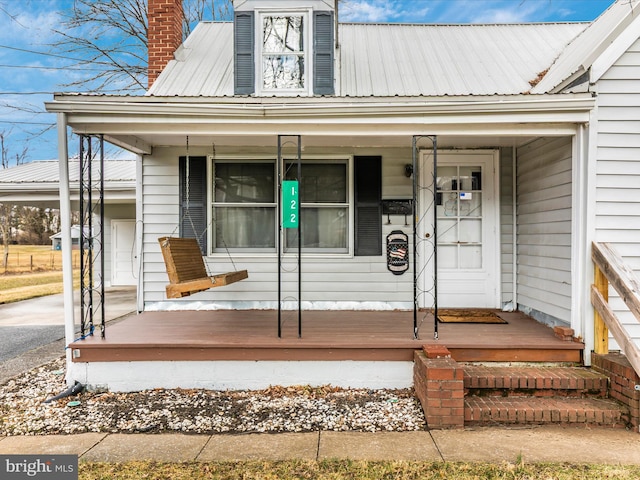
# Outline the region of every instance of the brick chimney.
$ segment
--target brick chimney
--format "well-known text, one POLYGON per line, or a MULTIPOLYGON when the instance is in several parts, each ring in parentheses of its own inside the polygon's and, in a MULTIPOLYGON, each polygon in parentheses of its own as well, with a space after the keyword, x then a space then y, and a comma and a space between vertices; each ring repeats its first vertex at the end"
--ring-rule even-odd
POLYGON ((182 25, 183 17, 182 0, 148 0, 148 30, 147 34, 148 50, 148 87, 151 87, 168 62, 174 58, 174 53, 182 42, 182 25))

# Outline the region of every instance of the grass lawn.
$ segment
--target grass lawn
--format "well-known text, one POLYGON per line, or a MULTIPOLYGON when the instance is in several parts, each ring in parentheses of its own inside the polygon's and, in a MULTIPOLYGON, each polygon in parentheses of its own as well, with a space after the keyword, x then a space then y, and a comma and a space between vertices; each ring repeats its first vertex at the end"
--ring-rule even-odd
MULTIPOLYGON (((0 304, 14 302, 63 292, 62 272, 40 272, 38 273, 29 273, 6 275, 0 275, 0 304)), ((79 288, 79 278, 77 278, 77 272, 73 272, 76 273, 74 280, 74 288, 79 288)))
MULTIPOLYGON (((9 252, 7 271, 0 269, 0 304, 14 302, 63 292, 62 275, 62 252, 53 250, 50 245, 9 245, 9 252)), ((80 252, 75 249, 72 253, 74 268, 79 268, 80 252)), ((74 270, 74 288, 79 289, 78 271, 74 270)), ((2 266, 2 257, 0 257, 0 267, 2 266)))
POLYGON ((28 286, 38 286, 53 283, 58 283, 62 282, 62 272, 43 272, 39 273, 25 274, 0 275, 0 291, 28 286))
MULTIPOLYGON (((29 272, 58 271, 62 270, 62 252, 58 250, 52 250, 51 245, 10 245, 9 249, 8 264, 6 269, 1 268, 4 264, 2 263, 4 251, 2 247, 0 247, 0 274, 9 274, 29 272)), ((72 257, 75 269, 79 267, 80 253, 79 249, 72 252, 72 257)))
POLYGON ((124 480, 153 479, 190 480, 195 479, 254 480, 342 479, 365 480, 381 479, 398 480, 419 479, 474 480, 497 479, 503 480, 628 479, 640 479, 640 466, 629 466, 505 463, 499 464, 435 462, 404 462, 333 460, 317 461, 299 461, 208 462, 167 464, 148 462, 130 462, 117 464, 80 462, 78 479, 85 480, 120 479, 124 480))

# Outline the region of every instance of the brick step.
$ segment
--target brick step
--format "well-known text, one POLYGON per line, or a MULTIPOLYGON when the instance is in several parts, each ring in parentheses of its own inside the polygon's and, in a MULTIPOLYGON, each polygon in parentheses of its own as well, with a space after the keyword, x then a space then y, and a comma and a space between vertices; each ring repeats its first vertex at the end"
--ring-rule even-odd
POLYGON ((481 397, 473 396, 465 398, 465 406, 464 421, 466 426, 475 425, 527 424, 533 425, 542 424, 584 425, 625 428, 629 422, 629 410, 614 400, 595 398, 539 397, 481 397))
POLYGON ((509 396, 528 395, 542 397, 560 396, 577 397, 585 396, 603 398, 608 397, 608 377, 585 367, 557 366, 491 366, 475 364, 463 364, 465 395, 470 396, 509 396))

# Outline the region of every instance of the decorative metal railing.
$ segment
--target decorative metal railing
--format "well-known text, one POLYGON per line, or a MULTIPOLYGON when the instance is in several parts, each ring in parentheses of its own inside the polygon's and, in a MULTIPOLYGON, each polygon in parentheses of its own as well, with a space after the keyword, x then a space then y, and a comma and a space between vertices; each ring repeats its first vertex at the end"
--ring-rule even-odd
POLYGON ((433 135, 417 135, 413 137, 412 144, 413 226, 413 299, 414 305, 413 320, 413 330, 414 338, 418 339, 420 327, 429 314, 433 314, 434 339, 438 339, 438 328, 437 273, 438 269, 437 260, 437 223, 436 200, 438 194, 437 189, 437 137, 433 135), (421 174, 423 172, 432 171, 432 175, 421 174), (432 166, 427 167, 427 162, 431 162, 432 166), (433 212, 431 217, 427 212, 433 212), (425 151, 429 153, 420 155, 425 151))
POLYGON ((80 135, 79 164, 80 164, 79 181, 80 219, 80 275, 81 337, 94 334, 95 324, 100 328, 102 339, 105 335, 105 290, 104 273, 105 269, 104 244, 104 141, 102 136, 80 135))

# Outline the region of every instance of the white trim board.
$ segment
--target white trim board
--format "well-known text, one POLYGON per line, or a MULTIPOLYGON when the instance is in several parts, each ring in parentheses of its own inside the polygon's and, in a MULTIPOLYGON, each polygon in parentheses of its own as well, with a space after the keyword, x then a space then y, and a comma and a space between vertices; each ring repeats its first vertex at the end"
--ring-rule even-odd
POLYGON ((601 78, 639 38, 640 26, 640 15, 633 20, 633 21, 606 49, 592 64, 590 70, 590 84, 596 83, 601 78))
POLYGON ((108 390, 114 392, 130 392, 158 388, 195 388, 217 390, 251 390, 267 388, 274 385, 287 386, 302 385, 317 386, 330 385, 344 388, 395 389, 413 387, 413 361, 142 361, 140 362, 106 362, 72 363, 68 371, 68 376, 71 381, 78 381, 91 390, 108 390))

